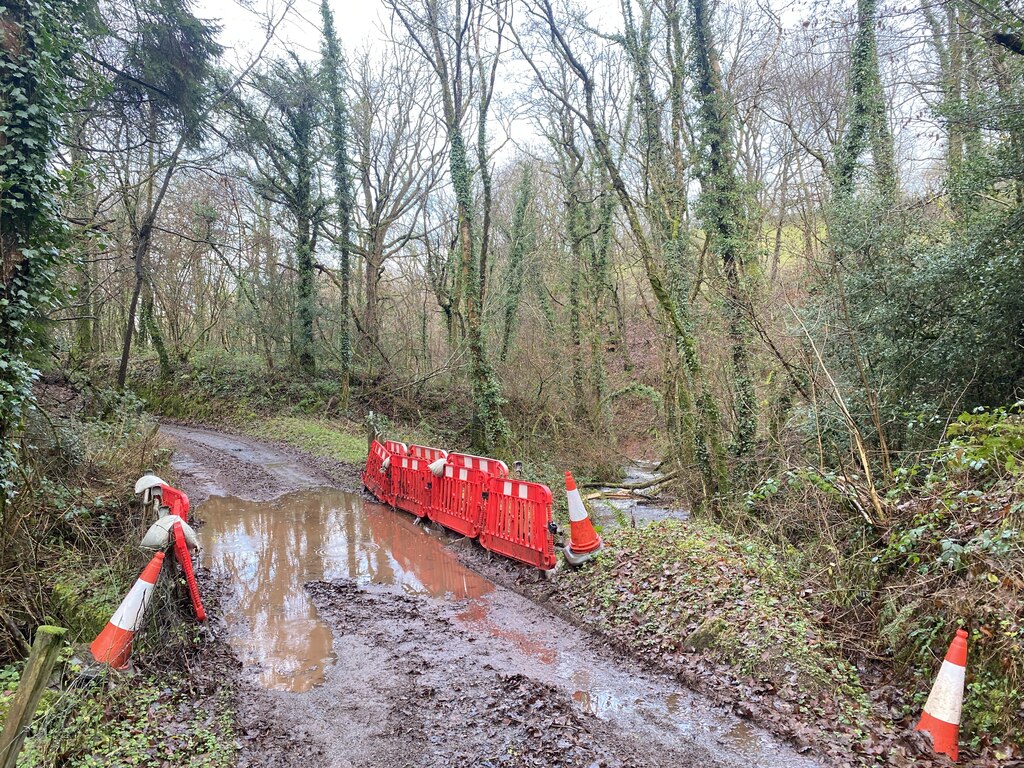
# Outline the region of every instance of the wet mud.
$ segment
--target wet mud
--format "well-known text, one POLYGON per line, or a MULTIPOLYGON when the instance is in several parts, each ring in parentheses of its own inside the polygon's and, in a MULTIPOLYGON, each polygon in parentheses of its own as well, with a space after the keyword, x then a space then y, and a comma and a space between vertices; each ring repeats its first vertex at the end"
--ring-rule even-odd
POLYGON ((403 593, 459 600, 480 596, 495 589, 491 583, 454 559, 441 538, 425 534, 410 518, 346 492, 326 489, 292 492, 270 502, 253 502, 231 497, 211 497, 201 505, 203 564, 222 577, 227 590, 221 601, 234 618, 228 640, 243 665, 257 674, 260 684, 270 689, 303 692, 323 681, 334 660, 332 627, 319 615, 304 587, 306 582, 347 577, 360 585, 391 585, 403 593))
POLYGON ((191 496, 210 499, 196 506, 205 566, 223 585, 217 634, 227 641, 240 663, 236 676, 243 766, 687 766, 811 766, 817 764, 667 678, 642 669, 541 605, 490 581, 461 564, 456 552, 467 543, 358 495, 324 487, 324 472, 294 456, 253 440, 175 426, 164 431, 178 445, 173 460, 191 496))

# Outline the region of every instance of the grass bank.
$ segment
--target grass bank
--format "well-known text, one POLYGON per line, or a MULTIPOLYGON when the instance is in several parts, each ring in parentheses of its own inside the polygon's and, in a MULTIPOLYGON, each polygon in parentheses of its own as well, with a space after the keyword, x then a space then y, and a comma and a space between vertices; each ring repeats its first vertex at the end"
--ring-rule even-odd
POLYGON ((98 680, 81 677, 83 660, 91 660, 86 644, 103 628, 151 554, 141 551, 137 543, 150 523, 134 496, 134 481, 147 468, 165 473, 168 453, 156 439, 156 425, 134 396, 44 380, 36 388, 41 407, 29 415, 22 436, 21 474, 11 497, 1 506, 0 607, 4 617, 0 646, 0 718, 5 714, 18 683, 27 645, 40 624, 57 624, 69 629, 54 679, 44 695, 17 765, 27 768, 165 765, 225 768, 234 762, 233 716, 228 689, 215 685, 208 695, 195 696, 194 669, 198 664, 199 636, 182 587, 165 572, 147 615, 146 629, 136 637, 134 674, 104 673, 98 680))

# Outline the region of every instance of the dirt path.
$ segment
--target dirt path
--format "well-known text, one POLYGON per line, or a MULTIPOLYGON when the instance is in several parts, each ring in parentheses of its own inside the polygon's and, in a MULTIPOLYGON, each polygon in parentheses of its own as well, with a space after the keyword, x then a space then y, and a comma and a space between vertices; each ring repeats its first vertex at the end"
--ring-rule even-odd
MULTIPOLYGON (((486 593, 464 599, 409 592, 410 579, 390 581, 406 588, 378 586, 358 568, 351 578, 316 579, 306 585, 306 594, 333 635, 333 659, 321 683, 302 693, 264 689, 250 667, 237 672, 237 706, 242 732, 242 766, 380 766, 384 768, 412 766, 702 766, 809 766, 818 765, 670 680, 645 671, 543 607, 501 586, 488 584, 486 593)), ((339 474, 314 464, 292 451, 223 433, 169 425, 161 430, 176 446, 173 461, 185 490, 197 502, 212 495, 267 502, 288 492, 325 486, 339 474)), ((396 518, 396 528, 388 533, 387 561, 399 569, 398 547, 429 544, 436 549, 456 540, 424 533, 421 527, 396 518)), ((244 619, 227 597, 216 634, 230 638, 244 619)), ((270 514, 287 515, 290 498, 278 499, 270 514)), ((402 513, 370 508, 377 520, 402 513)), ((462 567, 446 548, 447 569, 462 567)), ((263 557, 289 557, 265 549, 263 557)), ((204 507, 198 503, 194 515, 202 520, 204 507)))

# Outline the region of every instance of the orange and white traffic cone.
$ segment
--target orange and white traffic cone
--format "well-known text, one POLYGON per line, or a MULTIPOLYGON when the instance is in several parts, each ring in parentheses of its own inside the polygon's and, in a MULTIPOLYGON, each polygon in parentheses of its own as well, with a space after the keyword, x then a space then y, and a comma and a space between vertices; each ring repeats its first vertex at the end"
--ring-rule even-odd
POLYGON ((95 659, 99 662, 108 664, 116 669, 125 669, 131 652, 133 638, 136 632, 141 628, 146 608, 152 596, 164 559, 163 551, 156 553, 126 596, 106 626, 91 644, 90 649, 95 659))
POLYGON ((578 566, 590 559, 603 545, 592 524, 571 472, 566 472, 566 489, 571 530, 570 543, 563 549, 566 559, 572 566, 578 566))
POLYGON ((959 629, 949 648, 924 707, 923 714, 914 730, 930 732, 933 742, 933 748, 936 753, 946 754, 955 762, 958 758, 958 739, 966 672, 967 646, 966 638, 968 634, 964 629, 959 629))

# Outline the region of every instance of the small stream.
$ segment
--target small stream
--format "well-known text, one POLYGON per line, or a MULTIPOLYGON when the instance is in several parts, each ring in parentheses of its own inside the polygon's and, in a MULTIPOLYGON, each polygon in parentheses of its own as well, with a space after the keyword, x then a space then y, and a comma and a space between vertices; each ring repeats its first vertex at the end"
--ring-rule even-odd
MULTIPOLYGON (((689 517, 689 510, 683 509, 662 507, 635 494, 629 494, 621 498, 592 499, 588 501, 593 518, 606 530, 622 527, 642 526, 648 523, 669 519, 684 520, 689 517)), ((628 484, 651 481, 658 477, 656 462, 633 460, 624 466, 623 483, 628 484)), ((616 492, 616 487, 609 486, 598 489, 602 493, 616 492)), ((648 493, 647 489, 640 493, 648 493)))

